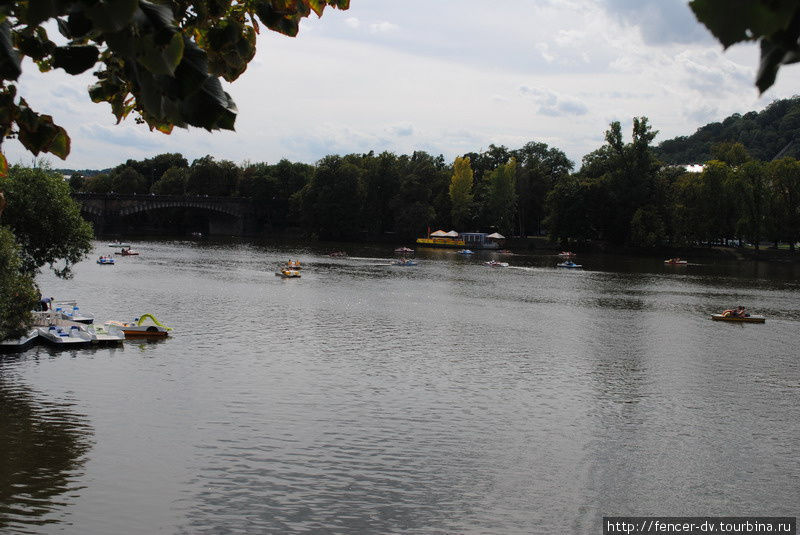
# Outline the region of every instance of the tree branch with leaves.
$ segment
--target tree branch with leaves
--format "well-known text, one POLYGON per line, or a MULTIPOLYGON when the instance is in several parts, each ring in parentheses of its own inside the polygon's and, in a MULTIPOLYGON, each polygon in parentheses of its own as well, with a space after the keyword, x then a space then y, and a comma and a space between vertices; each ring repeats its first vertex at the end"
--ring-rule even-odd
MULTIPOLYGON (((88 89, 93 102, 108 102, 118 122, 133 114, 153 130, 170 133, 175 126, 233 130, 237 112, 234 102, 222 88, 219 78, 232 82, 242 74, 255 54, 256 38, 262 25, 273 31, 294 37, 298 32, 300 21, 313 13, 320 17, 327 6, 348 10, 350 0, 176 0, 151 2, 147 0, 24 0, 0 3, 0 132, 3 138, 16 137, 34 156, 46 151, 65 160, 70 151, 70 138, 65 130, 54 123, 51 116, 34 111, 18 92, 16 82, 21 74, 23 58, 28 57, 44 72, 59 68, 74 76, 100 65, 94 74, 98 80, 88 89), (46 23, 54 20, 66 44, 58 45, 48 36, 46 23)), ((0 174, 7 172, 7 162, 0 153, 0 174)))

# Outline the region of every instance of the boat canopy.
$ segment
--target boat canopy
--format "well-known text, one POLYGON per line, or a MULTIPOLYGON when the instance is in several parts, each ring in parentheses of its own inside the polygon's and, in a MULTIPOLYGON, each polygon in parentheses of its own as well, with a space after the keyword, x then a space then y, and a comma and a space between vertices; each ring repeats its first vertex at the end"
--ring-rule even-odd
POLYGON ((457 231, 453 230, 450 231, 444 234, 444 236, 449 237, 456 238, 460 235, 459 234, 457 231))
POLYGON ((441 230, 438 230, 433 232, 429 235, 432 237, 445 237, 448 235, 445 231, 441 230))
POLYGON ((502 235, 496 232, 486 236, 487 238, 494 239, 504 239, 506 238, 502 235))

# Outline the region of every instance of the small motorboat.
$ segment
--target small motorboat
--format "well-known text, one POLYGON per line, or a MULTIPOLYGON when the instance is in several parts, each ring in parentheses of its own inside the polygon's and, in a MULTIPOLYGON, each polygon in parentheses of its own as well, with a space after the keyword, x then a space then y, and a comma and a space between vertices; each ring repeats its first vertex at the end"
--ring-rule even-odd
POLYGON ((564 258, 573 258, 577 255, 573 252, 567 251, 561 251, 557 256, 564 258))
POLYGON ((113 243, 108 243, 108 246, 114 248, 129 248, 130 244, 129 243, 117 242, 111 242, 113 243))
POLYGON ((138 255, 140 254, 136 251, 132 250, 128 247, 127 247, 116 253, 116 254, 124 256, 138 255))
POLYGON ((283 278, 300 278, 301 274, 299 270, 287 268, 284 268, 277 272, 276 271, 276 276, 280 276, 283 278))
POLYGON ((576 264, 573 262, 568 260, 557 264, 556 267, 565 268, 570 268, 575 269, 582 268, 582 265, 578 264, 576 264))
POLYGON ((287 262, 287 268, 295 270, 303 269, 300 261, 295 260, 291 260, 287 262))
POLYGON ((106 265, 111 265, 115 264, 115 262, 114 258, 106 256, 102 256, 97 259, 97 264, 106 265))
POLYGON ((394 250, 394 253, 400 254, 409 253, 413 253, 414 251, 413 249, 406 247, 399 247, 394 250))
POLYGON ((751 315, 747 314, 743 316, 738 316, 731 314, 722 313, 720 314, 712 314, 710 319, 717 321, 739 322, 744 323, 765 323, 766 318, 762 315, 751 315))
POLYGON ((470 255, 475 253, 471 250, 467 249, 463 249, 456 252, 459 254, 466 255, 470 255))
POLYGON ((151 314, 144 314, 130 322, 109 321, 104 324, 106 332, 110 334, 118 330, 124 332, 125 339, 138 338, 163 338, 168 336, 170 328, 162 324, 151 314), (145 320, 150 320, 150 324, 145 324, 145 320))
POLYGON ((506 262, 500 262, 495 260, 491 260, 491 261, 484 262, 486 266, 495 267, 507 267, 510 265, 506 262))
POLYGON ((392 265, 399 266, 416 266, 417 262, 413 260, 409 259, 402 258, 393 262, 392 261, 392 265))
POLYGON ((664 261, 665 264, 672 265, 686 265, 688 262, 677 257, 675 258, 671 258, 664 261))

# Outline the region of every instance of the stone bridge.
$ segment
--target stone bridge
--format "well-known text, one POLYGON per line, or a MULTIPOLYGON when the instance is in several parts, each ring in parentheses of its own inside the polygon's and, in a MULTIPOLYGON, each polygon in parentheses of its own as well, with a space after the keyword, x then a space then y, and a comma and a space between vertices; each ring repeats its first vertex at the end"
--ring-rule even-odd
POLYGON ((235 197, 188 196, 144 194, 114 194, 76 193, 71 196, 80 206, 82 214, 94 224, 96 233, 101 234, 108 228, 119 224, 125 217, 142 212, 171 208, 182 208, 199 210, 207 213, 208 223, 207 231, 209 235, 228 235, 243 236, 255 234, 256 228, 254 207, 251 199, 235 197))

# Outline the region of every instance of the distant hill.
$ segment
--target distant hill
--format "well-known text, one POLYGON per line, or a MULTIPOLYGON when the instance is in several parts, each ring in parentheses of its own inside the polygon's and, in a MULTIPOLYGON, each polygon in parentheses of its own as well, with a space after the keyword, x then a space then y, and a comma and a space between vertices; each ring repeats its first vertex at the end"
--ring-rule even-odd
POLYGON ((714 143, 728 141, 742 143, 753 158, 767 162, 778 156, 788 156, 800 159, 800 96, 789 99, 779 100, 772 102, 764 111, 731 115, 721 122, 710 123, 700 128, 690 136, 681 136, 661 142, 655 150, 656 154, 662 162, 672 164, 685 164, 704 163, 710 159, 711 147, 714 143))

